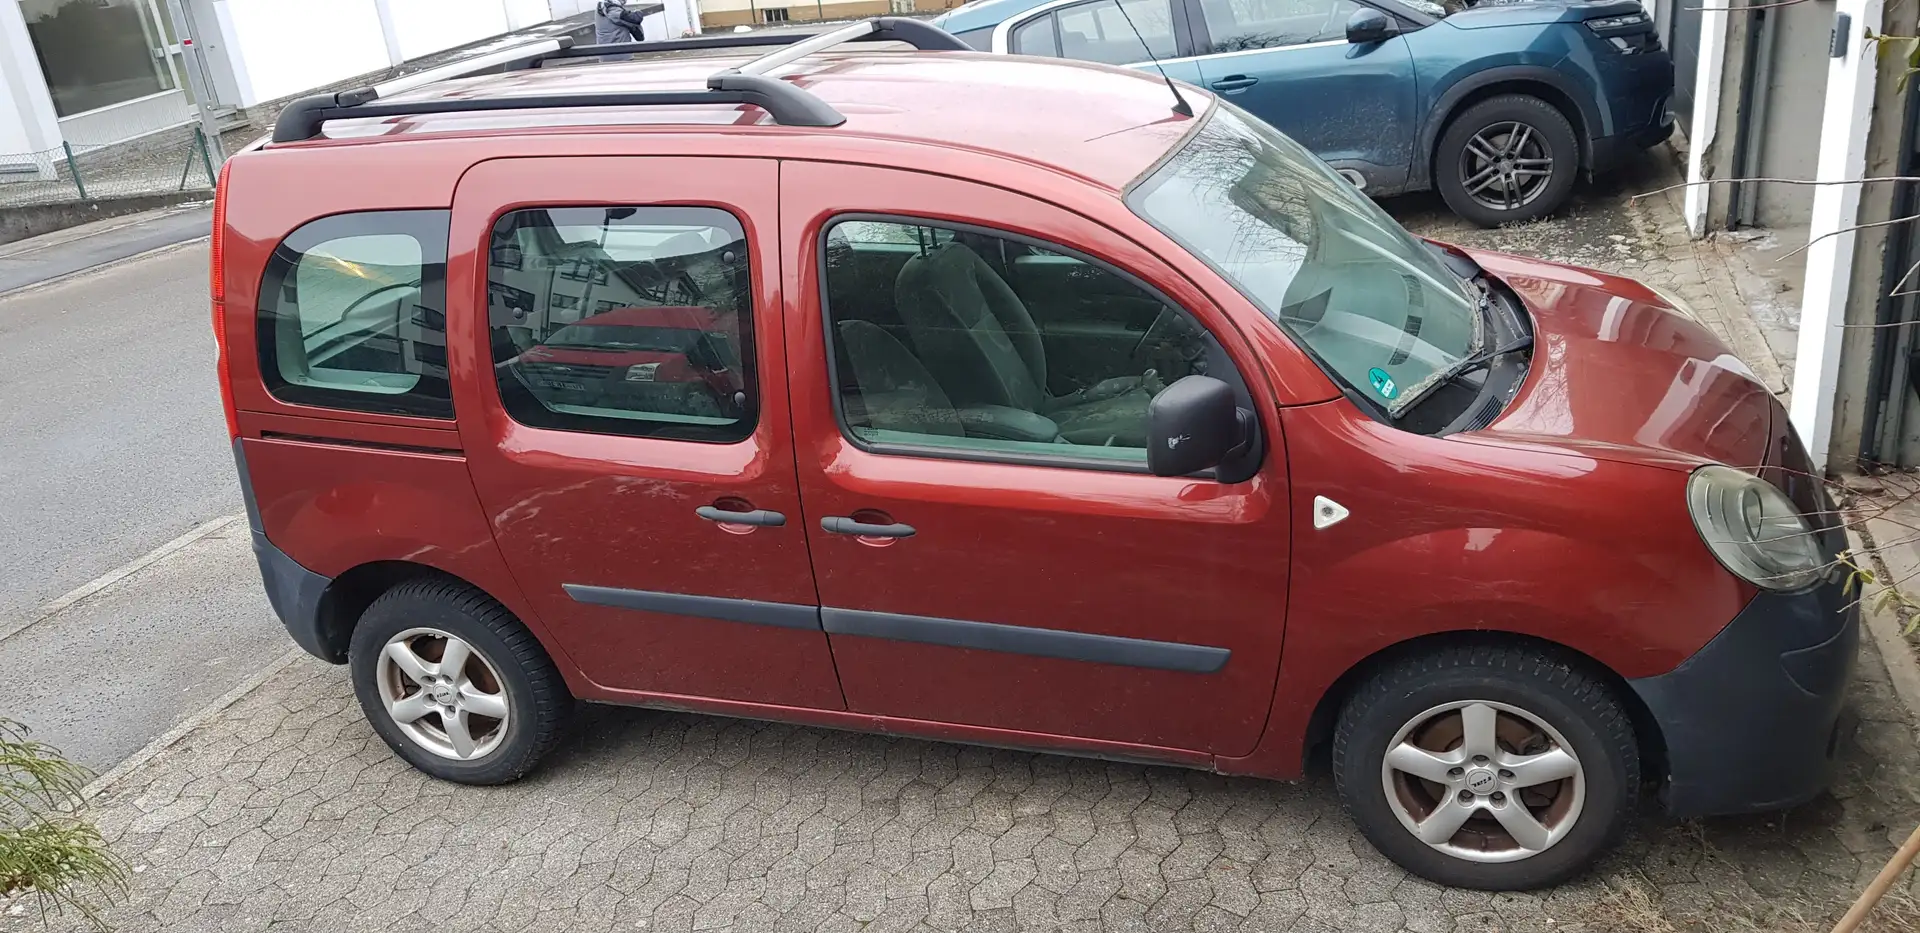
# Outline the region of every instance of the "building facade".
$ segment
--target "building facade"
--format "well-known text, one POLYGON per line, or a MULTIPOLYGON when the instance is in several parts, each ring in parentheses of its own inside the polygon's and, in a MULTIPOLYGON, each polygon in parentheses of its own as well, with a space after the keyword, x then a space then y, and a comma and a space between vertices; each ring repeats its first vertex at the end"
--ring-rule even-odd
POLYGON ((593 9, 593 0, 328 0, 323 4, 285 0, 0 0, 0 172, 28 170, 65 146, 83 151, 130 141, 196 120, 195 101, 203 97, 220 110, 243 109, 391 67, 422 56, 593 9), (201 56, 188 56, 181 35, 199 40, 201 56))

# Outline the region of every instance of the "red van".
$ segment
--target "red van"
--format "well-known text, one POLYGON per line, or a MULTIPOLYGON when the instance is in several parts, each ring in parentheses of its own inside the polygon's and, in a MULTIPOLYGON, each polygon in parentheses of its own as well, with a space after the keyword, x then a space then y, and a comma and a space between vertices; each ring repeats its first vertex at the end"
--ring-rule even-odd
MULTIPOLYGON (((1818 795, 1828 778, 1859 634, 1835 564, 1845 538, 1780 405, 1687 310, 1628 278, 1417 240, 1291 140, 1204 91, 1105 66, 973 54, 924 24, 878 19, 749 57, 620 62, 557 42, 488 56, 498 73, 310 97, 222 172, 211 280, 222 387, 261 570, 275 610, 301 647, 348 669, 368 718, 397 754, 430 775, 477 785, 520 778, 556 743, 576 700, 677 709, 1293 778, 1326 754, 1346 808, 1377 847, 1414 873, 1455 886, 1523 889, 1569 878, 1616 840, 1644 789, 1676 817, 1782 808, 1818 795), (820 52, 849 39, 904 40, 921 51, 820 52)), ((794 43, 795 36, 750 34, 651 46, 794 43)))

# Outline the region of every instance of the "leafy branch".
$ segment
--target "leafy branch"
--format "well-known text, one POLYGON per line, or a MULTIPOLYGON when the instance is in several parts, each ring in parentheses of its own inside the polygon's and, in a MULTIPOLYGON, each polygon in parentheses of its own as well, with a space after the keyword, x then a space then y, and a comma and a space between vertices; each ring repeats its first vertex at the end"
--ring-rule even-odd
POLYGON ((32 739, 27 726, 0 718, 0 899, 24 894, 38 900, 43 915, 73 910, 99 929, 108 929, 99 913, 100 899, 125 895, 129 874, 124 863, 108 846, 96 827, 81 816, 81 791, 90 776, 86 769, 61 757, 52 747, 32 739))

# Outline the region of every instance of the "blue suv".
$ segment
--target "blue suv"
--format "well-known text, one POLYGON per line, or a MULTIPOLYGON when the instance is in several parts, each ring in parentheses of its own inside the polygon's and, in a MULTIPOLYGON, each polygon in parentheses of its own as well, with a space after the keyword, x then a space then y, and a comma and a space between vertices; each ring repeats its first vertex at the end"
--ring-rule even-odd
POLYGON ((1539 218, 1564 204, 1579 174, 1604 172, 1628 154, 1665 141, 1672 128, 1673 65, 1642 5, 1634 0, 1497 2, 1445 7, 1422 0, 975 0, 932 21, 979 50, 1082 60, 1151 69, 1155 59, 1171 77, 1209 88, 1303 143, 1367 193, 1378 196, 1436 188, 1456 214, 1488 226, 1539 218))

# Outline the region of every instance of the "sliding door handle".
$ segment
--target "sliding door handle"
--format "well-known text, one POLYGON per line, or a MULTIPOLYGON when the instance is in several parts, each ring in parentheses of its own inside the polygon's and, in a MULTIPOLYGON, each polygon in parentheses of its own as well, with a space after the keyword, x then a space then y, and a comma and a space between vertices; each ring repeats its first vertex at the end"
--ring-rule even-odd
POLYGON ((911 526, 903 523, 875 524, 860 522, 850 517, 836 516, 823 517, 821 522, 822 528, 829 533, 875 538, 903 538, 913 536, 917 531, 911 526))
POLYGON ((782 513, 764 509, 740 512, 722 510, 713 506, 702 506, 696 509, 696 513, 700 518, 723 524, 776 527, 785 525, 786 518, 782 513))

